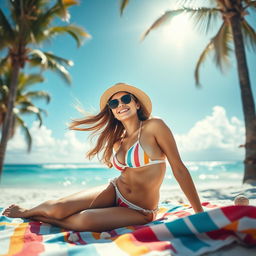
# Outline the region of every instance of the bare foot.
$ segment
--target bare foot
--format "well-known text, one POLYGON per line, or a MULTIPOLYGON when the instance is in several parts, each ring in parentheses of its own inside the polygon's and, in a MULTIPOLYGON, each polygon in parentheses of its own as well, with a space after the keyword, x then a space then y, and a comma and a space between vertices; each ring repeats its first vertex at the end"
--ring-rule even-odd
POLYGON ((13 204, 11 205, 7 208, 6 208, 2 214, 5 216, 13 218, 25 218, 26 216, 26 214, 27 210, 23 208, 20 207, 20 206, 13 204))

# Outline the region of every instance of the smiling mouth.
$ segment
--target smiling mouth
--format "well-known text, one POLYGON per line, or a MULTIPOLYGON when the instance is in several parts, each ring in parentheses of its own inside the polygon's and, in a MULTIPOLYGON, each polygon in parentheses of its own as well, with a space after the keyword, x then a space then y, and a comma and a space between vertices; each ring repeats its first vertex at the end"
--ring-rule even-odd
POLYGON ((128 109, 130 108, 124 108, 126 109, 122 109, 116 113, 120 114, 125 113, 130 110, 128 109))

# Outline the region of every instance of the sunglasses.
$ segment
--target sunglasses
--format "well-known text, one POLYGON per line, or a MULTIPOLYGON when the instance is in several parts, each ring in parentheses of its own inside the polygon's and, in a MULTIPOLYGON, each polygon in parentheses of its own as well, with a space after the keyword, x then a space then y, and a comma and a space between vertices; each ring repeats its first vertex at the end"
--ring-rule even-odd
MULTIPOLYGON (((121 102, 121 103, 125 104, 129 104, 130 103, 132 99, 132 95, 130 94, 126 94, 124 95, 120 98, 121 102)), ((114 109, 118 107, 119 105, 119 99, 112 99, 114 100, 110 100, 108 103, 108 106, 112 109, 114 109)))

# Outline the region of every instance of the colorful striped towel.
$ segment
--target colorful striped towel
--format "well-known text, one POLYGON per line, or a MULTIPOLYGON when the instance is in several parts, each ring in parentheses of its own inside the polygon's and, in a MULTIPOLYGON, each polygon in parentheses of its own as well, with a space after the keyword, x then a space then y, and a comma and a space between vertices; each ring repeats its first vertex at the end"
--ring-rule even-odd
POLYGON ((161 205, 157 220, 146 225, 138 226, 132 226, 116 229, 109 232, 96 233, 94 232, 76 232, 64 230, 50 225, 37 222, 31 222, 19 218, 13 219, 0 215, 0 255, 24 255, 29 256, 38 255, 45 256, 66 255, 107 256, 111 255, 115 256, 140 255, 175 255, 179 256, 184 255, 188 256, 199 255, 213 251, 235 242, 245 245, 252 246, 256 246, 256 207, 252 206, 227 206, 219 208, 208 203, 203 204, 205 212, 194 215, 192 209, 186 205, 172 205, 168 203, 161 205))

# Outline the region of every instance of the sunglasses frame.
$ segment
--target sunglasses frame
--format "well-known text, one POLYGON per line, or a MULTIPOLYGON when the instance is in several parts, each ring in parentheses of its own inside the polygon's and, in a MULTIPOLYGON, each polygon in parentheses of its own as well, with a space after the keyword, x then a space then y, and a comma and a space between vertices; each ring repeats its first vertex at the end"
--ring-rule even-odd
POLYGON ((120 102, 124 104, 129 104, 132 100, 133 99, 134 99, 133 95, 129 93, 128 93, 124 95, 119 99, 114 99, 110 100, 107 104, 108 105, 110 109, 115 109, 119 106, 120 102), (130 97, 130 101, 126 103, 121 99, 126 96, 129 95, 130 97), (117 105, 115 107, 111 107, 111 106, 110 102, 114 101, 116 102, 117 100, 117 105))

